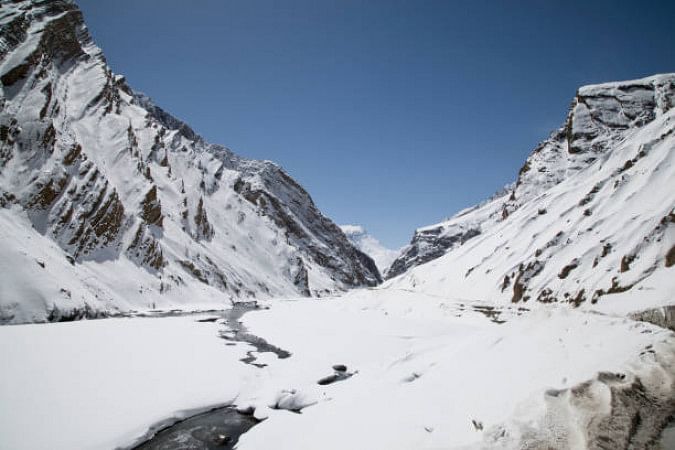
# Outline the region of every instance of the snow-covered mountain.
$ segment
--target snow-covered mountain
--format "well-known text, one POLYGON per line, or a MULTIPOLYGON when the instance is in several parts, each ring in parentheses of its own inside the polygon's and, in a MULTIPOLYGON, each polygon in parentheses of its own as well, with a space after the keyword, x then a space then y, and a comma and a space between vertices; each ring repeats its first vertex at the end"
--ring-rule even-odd
POLYGON ((390 279, 375 289, 358 289, 320 301, 296 298, 377 284, 381 277, 370 253, 384 269, 388 253, 359 226, 339 227, 321 214, 305 191, 273 162, 244 160, 222 146, 207 143, 188 126, 129 88, 123 77, 111 73, 100 50, 92 43, 76 5, 66 0, 0 1, 0 323, 76 319, 129 310, 124 318, 56 324, 0 326, 0 449, 133 448, 193 419, 203 422, 170 438, 182 443, 224 444, 242 449, 520 449, 652 448, 675 427, 675 306, 675 74, 580 88, 564 125, 533 151, 512 185, 444 222, 420 229, 388 271, 390 279), (153 314, 146 310, 222 308, 225 302, 260 298, 263 308, 241 305, 226 312, 191 315, 153 314), (205 417, 225 410, 256 425, 242 430, 233 422, 205 417))
POLYGON ((77 5, 67 0, 35 1, 3 2, 0 17, 0 249, 0 322, 21 322, 87 317, 119 310, 156 308, 211 307, 241 299, 323 294, 353 287, 377 284, 381 279, 373 261, 353 246, 333 222, 321 214, 306 191, 275 163, 243 159, 224 147, 207 143, 188 126, 131 89, 123 77, 112 73, 100 49, 92 41, 77 5))
POLYGON ((387 248, 378 240, 367 232, 363 226, 357 225, 341 225, 340 227, 349 240, 360 250, 372 258, 377 266, 381 274, 385 275, 387 269, 399 254, 400 250, 395 250, 387 248))
POLYGON ((664 74, 637 80, 586 86, 579 89, 573 101, 565 124, 534 150, 521 169, 516 182, 487 201, 459 213, 450 220, 417 230, 410 244, 392 265, 387 275, 395 278, 386 285, 462 298, 518 302, 536 301, 547 302, 594 303, 621 292, 640 292, 642 302, 646 296, 672 297, 675 289, 675 175, 675 74, 664 74))

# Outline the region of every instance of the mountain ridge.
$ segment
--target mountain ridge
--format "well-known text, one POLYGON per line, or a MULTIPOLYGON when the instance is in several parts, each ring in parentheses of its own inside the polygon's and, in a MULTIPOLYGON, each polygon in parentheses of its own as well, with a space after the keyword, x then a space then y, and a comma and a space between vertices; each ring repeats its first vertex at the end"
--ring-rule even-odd
POLYGON ((0 299, 0 319, 4 322, 42 321, 103 314, 138 308, 214 307, 234 301, 281 296, 324 295, 357 286, 373 286, 382 280, 372 260, 353 246, 335 224, 318 210, 308 193, 279 166, 271 162, 244 159, 222 145, 209 144, 189 126, 129 87, 124 76, 113 74, 88 32, 81 12, 72 1, 33 1, 3 4, 0 38, 0 78, 3 87, 0 102, 0 193, 3 225, 10 229, 8 221, 30 226, 21 239, 41 243, 18 250, 19 237, 6 234, 1 241, 5 254, 15 254, 16 260, 6 268, 0 299), (31 272, 35 259, 43 262, 36 267, 51 276, 35 277, 31 272), (119 281, 111 272, 112 266, 116 268, 124 277, 119 281), (19 284, 33 285, 29 296, 19 284))
POLYGON ((376 238, 368 233, 368 232, 362 225, 340 225, 341 229, 352 243, 363 252, 371 257, 376 264, 380 273, 386 276, 386 271, 397 256, 400 251, 387 248, 376 238))
MULTIPOLYGON (((389 269, 385 286, 400 286, 421 288, 419 284, 433 285, 436 292, 455 292, 465 298, 479 298, 518 302, 534 299, 544 302, 594 303, 604 296, 638 289, 652 277, 670 267, 675 239, 675 194, 667 186, 674 176, 673 107, 675 103, 675 74, 660 74, 641 79, 591 85, 579 88, 564 124, 534 149, 520 170, 516 182, 490 199, 443 222, 418 229, 411 242, 389 269), (478 272, 485 278, 484 282, 469 286, 478 272)), ((672 290, 669 283, 660 281, 656 289, 663 300, 672 290)))

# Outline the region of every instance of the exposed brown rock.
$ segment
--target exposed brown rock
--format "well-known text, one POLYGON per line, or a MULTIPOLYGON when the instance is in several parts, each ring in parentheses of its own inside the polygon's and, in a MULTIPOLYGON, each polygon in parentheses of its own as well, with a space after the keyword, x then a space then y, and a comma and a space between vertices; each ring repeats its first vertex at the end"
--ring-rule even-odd
POLYGON ((665 266, 668 267, 675 265, 675 245, 673 245, 669 250, 666 255, 665 260, 665 266))
POLYGON ((520 301, 526 301, 530 298, 529 295, 525 295, 529 281, 540 273, 544 267, 544 263, 538 260, 534 260, 525 265, 521 263, 518 269, 518 274, 515 279, 513 285, 513 290, 512 303, 516 303, 520 301))
POLYGON ((198 280, 203 283, 209 285, 208 279, 204 275, 201 270, 196 267, 191 261, 185 260, 178 260, 179 264, 189 273, 198 280))
POLYGON ((45 95, 46 99, 44 104, 40 111, 39 115, 40 119, 44 119, 46 115, 48 108, 52 98, 52 85, 53 84, 49 83, 42 89, 42 91, 45 95))
POLYGON ((194 222, 196 227, 196 238, 202 238, 208 240, 212 238, 214 234, 214 230, 212 226, 209 222, 204 204, 203 197, 200 198, 194 218, 194 222))
POLYGON ((66 154, 63 159, 63 163, 67 166, 71 165, 78 159, 82 152, 82 147, 78 144, 77 144, 72 147, 71 148, 66 154))
POLYGON ((61 193, 69 181, 67 177, 60 177, 55 179, 49 179, 46 183, 41 186, 36 194, 32 196, 28 203, 29 208, 35 206, 45 209, 52 205, 52 204, 61 193))
POLYGON ((160 270, 167 264, 163 256, 161 245, 152 235, 144 224, 140 224, 133 240, 127 249, 127 255, 144 267, 160 270))
POLYGON ((160 201, 158 197, 156 184, 150 189, 147 193, 142 203, 142 217, 145 222, 150 225, 155 225, 161 228, 163 225, 163 218, 160 201))
POLYGON ((569 264, 563 267, 558 276, 561 279, 565 279, 569 275, 571 271, 578 267, 578 263, 575 259, 575 261, 573 261, 569 264))
POLYGON ((630 270, 630 264, 635 260, 636 256, 634 255, 624 255, 621 260, 620 267, 620 272, 626 272, 630 270))

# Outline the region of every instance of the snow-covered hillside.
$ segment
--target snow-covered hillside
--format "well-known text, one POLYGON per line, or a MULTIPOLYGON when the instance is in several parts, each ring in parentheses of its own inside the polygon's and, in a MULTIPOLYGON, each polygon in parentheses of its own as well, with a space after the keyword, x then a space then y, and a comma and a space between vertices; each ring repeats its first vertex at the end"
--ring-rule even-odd
POLYGON ((373 259, 378 268, 380 273, 384 276, 388 268, 398 255, 400 250, 395 250, 387 248, 378 240, 367 232, 363 226, 357 225, 341 225, 340 227, 351 242, 359 249, 373 259))
POLYGON ((503 302, 568 302, 574 304, 610 302, 621 292, 632 293, 635 307, 646 306, 646 296, 655 304, 672 303, 675 290, 675 88, 675 73, 634 80, 581 87, 574 100, 566 124, 535 149, 521 169, 516 183, 482 204, 461 212, 446 222, 417 230, 412 242, 390 268, 388 276, 400 275, 386 283, 388 287, 410 289, 431 294, 503 302))
POLYGON ((294 295, 320 295, 357 286, 375 285, 380 277, 372 260, 353 246, 336 225, 320 213, 305 190, 273 162, 245 160, 222 146, 209 144, 186 125, 129 88, 124 78, 111 72, 100 49, 92 42, 77 6, 66 0, 42 1, 3 2, 0 17, 0 249, 0 321, 4 323, 90 317, 119 310, 186 307, 198 308, 223 306, 233 300, 294 295))

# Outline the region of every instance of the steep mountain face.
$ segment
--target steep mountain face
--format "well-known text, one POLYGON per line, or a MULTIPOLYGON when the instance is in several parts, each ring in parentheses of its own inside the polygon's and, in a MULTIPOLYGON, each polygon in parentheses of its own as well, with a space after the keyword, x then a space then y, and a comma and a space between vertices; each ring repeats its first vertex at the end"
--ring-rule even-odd
POLYGON ((0 17, 0 254, 0 322, 18 322, 85 317, 133 308, 210 307, 234 300, 278 296, 315 295, 378 283, 381 278, 372 260, 353 246, 334 223, 320 213, 305 190, 273 162, 242 159, 223 146, 208 144, 188 126, 129 88, 123 77, 112 73, 87 31, 80 11, 71 1, 32 1, 3 2, 0 17))
POLYGON ((595 302, 608 295, 627 291, 652 290, 655 295, 672 295, 675 258, 675 108, 675 73, 636 80, 581 87, 574 98, 565 125, 534 149, 521 169, 516 182, 486 201, 438 224, 417 230, 410 245, 405 248, 386 274, 391 280, 389 285, 470 299, 491 299, 515 302, 595 302))
POLYGON ((365 228, 359 225, 341 225, 340 227, 349 240, 360 250, 372 258, 381 274, 385 274, 392 262, 397 258, 399 251, 390 249, 386 247, 378 240, 367 232, 365 228))

